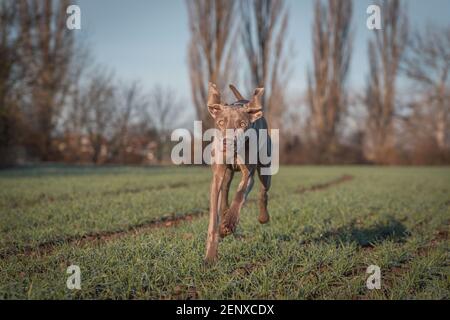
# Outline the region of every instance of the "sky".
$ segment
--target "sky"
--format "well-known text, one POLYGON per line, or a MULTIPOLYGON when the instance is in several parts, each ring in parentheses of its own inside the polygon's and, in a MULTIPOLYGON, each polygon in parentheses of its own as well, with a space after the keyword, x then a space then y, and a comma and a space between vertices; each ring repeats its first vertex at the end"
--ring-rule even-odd
MULTIPOLYGON (((156 84, 173 87, 181 100, 191 103, 190 88, 187 61, 187 48, 189 40, 188 20, 185 0, 77 0, 81 10, 81 30, 77 30, 77 36, 84 39, 90 48, 93 58, 96 62, 113 70, 118 78, 125 81, 139 80, 145 88, 149 89, 156 84)), ((306 71, 312 60, 311 30, 314 0, 286 0, 290 16, 288 39, 294 48, 295 56, 291 62, 293 68, 290 82, 287 86, 290 92, 302 92, 306 87, 306 71)), ((349 77, 349 86, 355 90, 362 90, 367 74, 368 68, 367 53, 367 41, 371 36, 371 31, 366 28, 367 7, 376 1, 364 0, 355 0, 353 10, 354 48, 349 77)), ((442 26, 450 26, 450 0, 406 0, 411 28, 421 28, 430 23, 442 26)))

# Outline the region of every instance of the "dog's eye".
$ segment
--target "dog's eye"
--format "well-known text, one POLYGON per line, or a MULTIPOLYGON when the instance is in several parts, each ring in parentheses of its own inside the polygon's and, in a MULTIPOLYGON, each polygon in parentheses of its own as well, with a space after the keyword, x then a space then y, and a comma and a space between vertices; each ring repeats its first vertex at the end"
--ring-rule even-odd
POLYGON ((242 128, 245 128, 247 124, 243 121, 240 123, 240 127, 242 128))
POLYGON ((223 126, 224 124, 224 120, 219 120, 218 123, 219 126, 223 126))

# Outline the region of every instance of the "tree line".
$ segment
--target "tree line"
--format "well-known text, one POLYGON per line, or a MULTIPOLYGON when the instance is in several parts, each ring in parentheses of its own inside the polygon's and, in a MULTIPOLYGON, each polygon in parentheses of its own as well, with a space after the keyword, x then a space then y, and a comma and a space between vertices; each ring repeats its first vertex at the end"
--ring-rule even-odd
POLYGON ((289 24, 289 11, 284 0, 215 0, 187 0, 191 35, 189 58, 192 94, 198 117, 206 123, 210 121, 204 107, 208 80, 218 84, 221 90, 240 77, 247 92, 256 87, 265 87, 264 110, 272 128, 280 128, 280 160, 285 163, 316 163, 441 164, 450 162, 450 86, 448 74, 450 63, 450 25, 444 28, 428 25, 425 30, 411 30, 405 4, 399 0, 378 2, 381 14, 382 29, 373 31, 368 43, 368 59, 370 67, 363 94, 354 93, 348 85, 348 75, 352 57, 355 29, 352 23, 353 5, 352 0, 315 0, 311 38, 314 59, 306 74, 307 84, 306 92, 298 87, 294 96, 285 90, 293 71, 292 56, 286 31, 289 24), (399 76, 407 79, 409 91, 400 92, 398 86, 399 76))
POLYGON ((66 28, 66 9, 73 1, 63 0, 59 1, 47 0, 41 1, 22 0, 18 1, 2 1, 0 7, 0 166, 24 162, 55 161, 74 163, 157 163, 163 161, 170 136, 169 118, 183 110, 173 89, 158 85, 146 90, 138 81, 126 82, 117 78, 111 70, 96 63, 85 44, 77 42, 72 31, 66 28))
MULTIPOLYGON (((224 93, 226 85, 237 82, 248 94, 256 87, 265 87, 264 110, 271 127, 280 129, 280 160, 284 163, 448 164, 450 160, 450 87, 448 73, 450 65, 450 27, 437 27, 430 24, 426 28, 413 30, 409 24, 406 5, 401 0, 381 1, 382 30, 374 30, 367 44, 369 68, 363 93, 356 93, 348 86, 348 76, 351 65, 355 27, 352 21, 354 3, 350 0, 315 0, 311 38, 313 59, 305 75, 307 89, 297 88, 293 94, 286 89, 294 71, 292 39, 288 39, 289 9, 284 0, 186 0, 190 37, 187 53, 192 102, 197 120, 202 120, 204 129, 213 125, 205 109, 208 82, 213 81, 224 93), (407 89, 398 86, 400 76, 408 81, 407 89)), ((72 163, 160 163, 170 161, 170 132, 183 124, 184 109, 174 89, 158 85, 145 89, 139 81, 123 81, 107 68, 96 64, 88 49, 65 27, 68 0, 20 0, 0 2, 0 165, 34 161, 58 161, 72 163)))

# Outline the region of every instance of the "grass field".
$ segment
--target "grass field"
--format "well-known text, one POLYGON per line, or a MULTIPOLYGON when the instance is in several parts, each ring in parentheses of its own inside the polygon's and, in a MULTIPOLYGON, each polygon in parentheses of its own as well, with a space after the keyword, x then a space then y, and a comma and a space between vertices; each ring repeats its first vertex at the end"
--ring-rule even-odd
POLYGON ((271 221, 267 226, 257 223, 258 211, 256 201, 259 187, 257 183, 242 213, 237 235, 228 237, 220 243, 218 264, 208 268, 202 265, 206 235, 209 181, 211 173, 209 168, 79 168, 54 167, 1 171, 0 179, 0 298, 51 299, 257 299, 450 299, 449 229, 450 215, 450 168, 402 168, 350 167, 282 167, 273 180, 269 203, 271 221), (377 264, 381 269, 381 290, 366 289, 366 267, 377 264), (68 290, 66 268, 73 263, 81 268, 81 290, 68 290))

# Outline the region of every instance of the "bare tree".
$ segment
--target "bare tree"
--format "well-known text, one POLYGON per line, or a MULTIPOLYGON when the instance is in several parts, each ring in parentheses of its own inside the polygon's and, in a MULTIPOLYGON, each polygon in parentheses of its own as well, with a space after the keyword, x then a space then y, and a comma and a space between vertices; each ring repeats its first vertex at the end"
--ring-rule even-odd
POLYGON ((265 87, 265 94, 263 98, 263 108, 272 127, 280 128, 280 118, 282 111, 286 109, 285 90, 289 74, 289 58, 286 51, 287 41, 288 11, 283 0, 245 0, 241 2, 241 12, 243 25, 242 34, 242 38, 249 69, 248 73, 250 78, 249 91, 256 87, 265 87))
POLYGON ((16 156, 13 150, 19 143, 21 131, 20 132, 21 120, 21 110, 19 104, 18 78, 20 79, 23 69, 18 57, 17 50, 19 44, 19 40, 14 30, 17 30, 17 5, 13 2, 2 1, 0 4, 0 156, 0 165, 14 164, 16 156))
POLYGON ((68 0, 57 1, 47 0, 43 1, 23 0, 18 2, 19 6, 20 34, 20 53, 22 62, 26 65, 27 73, 26 80, 29 86, 28 108, 27 112, 30 118, 30 145, 34 148, 37 155, 43 160, 48 160, 51 154, 51 149, 52 134, 65 101, 70 86, 69 73, 73 56, 74 41, 72 32, 66 28, 66 9, 69 4, 68 0))
POLYGON ((321 162, 329 162, 336 150, 338 139, 338 129, 347 101, 347 94, 345 88, 352 48, 352 34, 350 29, 352 13, 352 0, 329 0, 327 6, 321 1, 317 1, 315 6, 313 28, 313 49, 314 67, 313 72, 308 72, 308 89, 307 93, 310 116, 308 120, 308 131, 311 135, 310 139, 314 146, 313 155, 314 161, 321 162))
POLYGON ((450 67, 450 27, 440 29, 430 25, 423 32, 417 31, 409 43, 408 48, 409 49, 404 61, 403 68, 406 74, 417 86, 417 91, 420 95, 418 103, 411 104, 414 108, 413 115, 420 121, 422 133, 426 132, 425 128, 429 128, 430 136, 434 137, 437 148, 442 152, 449 149, 450 131, 450 79, 449 75, 450 67))
POLYGON ((138 121, 148 107, 149 103, 147 98, 143 93, 142 87, 137 81, 133 81, 129 85, 125 84, 119 84, 118 95, 115 100, 116 106, 110 110, 113 114, 111 138, 109 140, 110 149, 108 153, 111 161, 118 161, 121 163, 125 163, 125 155, 128 144, 130 127, 138 121))
POLYGON ((113 136, 115 113, 117 106, 117 95, 115 95, 116 89, 113 84, 113 77, 111 73, 103 70, 97 70, 93 76, 88 81, 87 86, 83 94, 81 103, 84 127, 89 139, 93 163, 99 163, 108 156, 108 141, 113 136))
POLYGON ((211 127, 212 125, 206 106, 208 86, 209 81, 216 83, 220 89, 224 89, 231 77, 233 66, 233 59, 238 50, 233 48, 232 45, 235 38, 237 24, 236 13, 236 1, 232 0, 188 0, 186 3, 188 10, 191 37, 189 45, 189 69, 192 95, 195 108, 198 119, 202 120, 205 127, 211 127))
POLYGON ((170 87, 165 88, 160 85, 155 85, 151 91, 150 96, 150 113, 149 118, 153 120, 154 126, 158 134, 158 145, 156 157, 159 162, 163 162, 164 153, 168 150, 171 130, 177 127, 182 117, 183 111, 181 107, 182 106, 178 99, 174 90, 170 87))
POLYGON ((370 72, 366 91, 365 102, 367 110, 367 116, 365 138, 365 154, 368 159, 377 163, 386 163, 391 162, 395 152, 394 129, 394 120, 396 108, 396 81, 401 61, 404 55, 408 37, 408 23, 404 7, 399 0, 393 0, 380 3, 382 18, 382 29, 374 31, 374 38, 369 41, 369 48, 370 72))

